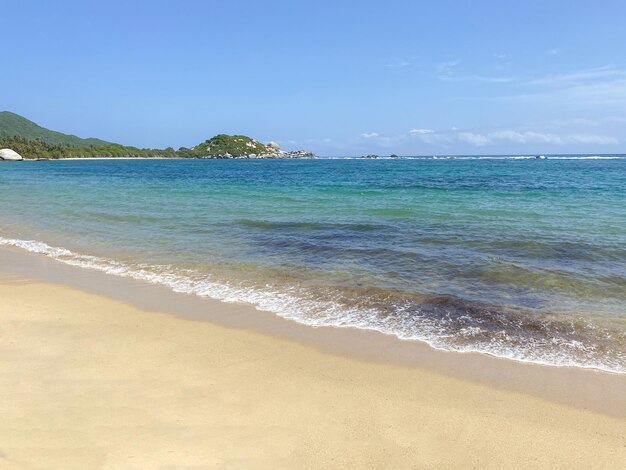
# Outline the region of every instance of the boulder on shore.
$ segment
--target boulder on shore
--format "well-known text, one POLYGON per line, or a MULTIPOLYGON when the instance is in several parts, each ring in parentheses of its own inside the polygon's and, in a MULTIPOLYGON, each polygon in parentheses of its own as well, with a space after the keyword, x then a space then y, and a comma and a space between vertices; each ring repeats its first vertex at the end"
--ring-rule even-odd
POLYGON ((21 156, 16 152, 10 149, 0 149, 0 160, 7 161, 19 161, 23 160, 22 156, 21 156))

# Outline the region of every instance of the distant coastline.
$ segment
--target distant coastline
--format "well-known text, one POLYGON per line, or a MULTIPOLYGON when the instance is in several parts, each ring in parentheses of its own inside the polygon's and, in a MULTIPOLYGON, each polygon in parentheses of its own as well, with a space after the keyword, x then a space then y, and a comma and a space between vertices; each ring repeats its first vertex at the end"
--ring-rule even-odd
POLYGON ((220 134, 190 148, 180 147, 177 151, 172 147, 161 149, 148 149, 122 145, 93 138, 85 139, 44 128, 29 120, 14 113, 6 111, 0 113, 0 149, 8 150, 27 160, 43 160, 101 158, 184 158, 237 159, 316 158, 313 153, 305 150, 285 151, 273 140, 265 144, 247 136, 220 134))

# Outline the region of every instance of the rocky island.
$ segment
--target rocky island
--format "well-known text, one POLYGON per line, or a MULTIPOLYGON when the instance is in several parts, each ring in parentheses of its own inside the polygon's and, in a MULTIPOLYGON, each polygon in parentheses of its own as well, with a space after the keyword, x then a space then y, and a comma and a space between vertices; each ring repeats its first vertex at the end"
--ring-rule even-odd
POLYGON ((312 153, 301 150, 288 152, 282 151, 277 143, 272 141, 267 144, 263 144, 249 137, 241 135, 233 135, 219 134, 190 149, 184 148, 180 148, 178 151, 179 156, 184 157, 216 159, 228 159, 232 158, 241 159, 286 158, 312 158, 316 157, 312 153))

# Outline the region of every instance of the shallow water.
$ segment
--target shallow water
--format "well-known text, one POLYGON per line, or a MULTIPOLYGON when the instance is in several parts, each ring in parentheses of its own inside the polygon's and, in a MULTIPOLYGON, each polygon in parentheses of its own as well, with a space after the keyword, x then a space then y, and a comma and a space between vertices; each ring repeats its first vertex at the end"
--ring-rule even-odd
POLYGON ((599 368, 626 373, 626 159, 561 156, 545 160, 510 158, 371 160, 328 159, 295 161, 189 160, 133 160, 29 162, 0 165, 0 191, 7 196, 0 210, 0 242, 47 254, 70 263, 165 284, 177 290, 232 301, 244 301, 306 324, 372 328, 406 339, 418 339, 440 348, 462 351, 480 351, 514 359, 551 364, 599 368))

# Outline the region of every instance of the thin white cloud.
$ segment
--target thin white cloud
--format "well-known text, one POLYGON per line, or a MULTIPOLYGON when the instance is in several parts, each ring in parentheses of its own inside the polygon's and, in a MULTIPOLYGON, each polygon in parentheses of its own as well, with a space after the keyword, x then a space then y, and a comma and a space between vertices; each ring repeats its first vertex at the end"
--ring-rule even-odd
POLYGON ((382 135, 375 132, 365 133, 360 134, 361 138, 365 139, 369 142, 382 147, 393 147, 417 140, 430 145, 443 145, 454 140, 453 136, 437 133, 435 130, 426 128, 415 128, 405 133, 387 134, 382 135))
POLYGON ((460 133, 458 135, 459 140, 469 143, 475 146, 482 146, 486 145, 490 143, 490 138, 484 135, 466 132, 460 133))
POLYGON ((499 97, 503 100, 524 101, 540 100, 544 102, 570 103, 585 104, 591 106, 621 106, 626 104, 626 70, 621 69, 608 65, 600 67, 583 69, 567 73, 548 75, 533 78, 525 77, 471 74, 465 74, 457 73, 457 66, 461 61, 450 61, 439 64, 437 70, 439 80, 450 82, 461 82, 479 84, 512 84, 525 91, 512 95, 499 97))
POLYGON ((583 118, 572 118, 568 119, 556 119, 551 121, 552 125, 560 127, 597 127, 601 125, 600 120, 595 120, 583 118))
MULTIPOLYGON (((437 78, 442 81, 455 82, 491 83, 507 83, 516 81, 516 77, 506 76, 491 76, 476 74, 468 74, 458 70, 462 60, 457 59, 439 63, 436 68, 437 78)), ((499 60, 504 60, 507 56, 503 54, 493 54, 499 60)))
POLYGON ((440 145, 448 143, 451 139, 449 135, 437 133, 437 132, 431 129, 425 128, 414 128, 409 131, 409 136, 414 139, 417 139, 425 143, 432 145, 440 145))
POLYGON ((444 145, 448 143, 452 140, 449 135, 433 133, 434 134, 419 134, 413 137, 418 139, 428 144, 435 145, 444 145))
POLYGON ((380 147, 395 147, 403 143, 407 138, 406 134, 380 135, 376 133, 371 133, 367 134, 362 134, 360 135, 370 142, 380 147))
POLYGON ((626 123, 626 117, 612 116, 608 116, 595 119, 581 118, 557 119, 550 121, 550 124, 560 127, 598 127, 606 125, 626 123))
POLYGON ((617 144, 620 142, 615 137, 602 135, 577 134, 559 135, 551 133, 542 133, 531 131, 522 132, 511 130, 503 130, 483 134, 473 133, 458 133, 458 139, 478 147, 493 144, 499 142, 510 142, 522 144, 541 144, 554 145, 577 144, 591 144, 606 145, 617 144))
POLYGON ((411 60, 407 59, 398 59, 396 58, 385 64, 384 65, 385 67, 392 68, 404 68, 410 66, 413 62, 412 58, 411 60))
POLYGON ((557 146, 581 144, 610 145, 618 144, 619 140, 613 136, 581 133, 574 133, 562 134, 539 132, 528 130, 521 131, 517 130, 498 130, 487 132, 457 132, 439 133, 429 128, 415 128, 406 133, 382 135, 376 132, 362 133, 360 137, 367 140, 371 143, 381 147, 392 147, 405 144, 416 139, 426 144, 438 146, 447 146, 455 142, 464 142, 477 147, 483 147, 500 143, 510 143, 526 145, 532 144, 537 145, 557 146))
POLYGON ((580 84, 584 84, 596 81, 610 79, 621 79, 626 78, 626 71, 609 66, 600 67, 580 70, 571 73, 550 75, 528 81, 528 84, 533 85, 563 86, 580 84))
POLYGON ((436 68, 437 74, 439 79, 444 80, 449 80, 456 76, 455 69, 460 63, 460 59, 455 59, 453 60, 445 61, 438 64, 436 68))
POLYGON ((440 80, 450 82, 459 82, 482 83, 509 83, 517 81, 518 78, 511 76, 494 76, 470 74, 459 74, 454 68, 456 65, 440 69, 437 78, 440 80))
POLYGON ((520 132, 509 130, 502 131, 497 131, 489 134, 489 138, 492 140, 506 140, 519 143, 537 143, 558 144, 562 144, 563 142, 562 138, 554 134, 539 133, 530 131, 524 132, 520 132))
POLYGON ((604 145, 617 144, 619 143, 618 139, 610 136, 598 135, 587 135, 575 134, 567 137, 567 140, 571 141, 575 143, 586 143, 604 145))
POLYGON ((523 103, 527 106, 532 103, 541 106, 566 107, 570 109, 577 109, 583 112, 588 112, 592 109, 601 109, 603 113, 611 112, 618 114, 622 113, 626 104, 626 70, 608 66, 584 69, 568 73, 551 75, 530 79, 519 79, 515 84, 521 91, 515 94, 500 97, 496 99, 513 103, 523 103))
POLYGON ((549 89, 541 88, 525 93, 500 97, 500 99, 511 102, 538 103, 542 105, 575 106, 580 109, 601 108, 605 113, 608 109, 623 111, 626 101, 626 71, 624 78, 606 80, 581 84, 563 82, 558 86, 555 80, 549 89))
POLYGON ((448 71, 455 67, 461 63, 461 59, 453 59, 451 60, 445 61, 438 64, 438 67, 439 71, 448 71))
POLYGON ((508 76, 491 76, 469 75, 459 75, 450 74, 446 75, 440 75, 438 78, 443 81, 454 82, 462 82, 485 83, 509 83, 517 81, 516 77, 508 76))

